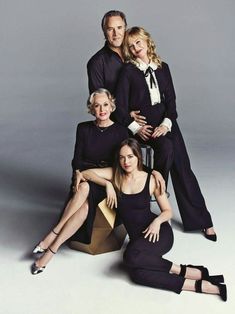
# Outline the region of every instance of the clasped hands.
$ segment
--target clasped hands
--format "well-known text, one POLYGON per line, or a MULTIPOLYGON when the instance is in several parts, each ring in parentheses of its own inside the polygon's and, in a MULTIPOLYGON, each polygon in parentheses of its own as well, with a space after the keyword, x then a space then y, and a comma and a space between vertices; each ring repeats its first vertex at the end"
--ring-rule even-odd
POLYGON ((147 125, 146 122, 146 118, 138 113, 140 113, 139 109, 138 111, 132 111, 130 114, 131 116, 141 127, 137 133, 142 139, 142 140, 147 141, 151 138, 157 138, 155 137, 165 136, 168 131, 169 131, 167 127, 163 125, 154 128, 150 125, 147 125))
POLYGON ((154 128, 150 125, 145 125, 140 128, 140 130, 136 133, 143 139, 141 140, 147 141, 151 138, 156 138, 161 136, 165 136, 168 131, 168 128, 166 126, 162 125, 155 128, 154 128))

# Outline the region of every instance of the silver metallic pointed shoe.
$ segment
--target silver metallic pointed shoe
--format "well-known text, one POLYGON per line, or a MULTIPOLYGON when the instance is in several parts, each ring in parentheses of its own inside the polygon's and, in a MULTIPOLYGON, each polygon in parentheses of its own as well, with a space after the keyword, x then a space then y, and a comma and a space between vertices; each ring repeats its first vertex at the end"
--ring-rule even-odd
POLYGON ((36 245, 32 252, 34 254, 40 253, 44 253, 46 250, 47 249, 43 249, 39 244, 37 245, 36 245))
POLYGON ((31 268, 31 273, 34 275, 38 274, 44 271, 46 267, 46 266, 39 267, 35 264, 37 263, 34 263, 31 268))

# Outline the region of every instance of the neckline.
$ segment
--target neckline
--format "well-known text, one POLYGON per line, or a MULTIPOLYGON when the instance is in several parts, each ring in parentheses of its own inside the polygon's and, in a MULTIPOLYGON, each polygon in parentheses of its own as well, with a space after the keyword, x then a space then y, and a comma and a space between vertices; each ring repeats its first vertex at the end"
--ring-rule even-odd
POLYGON ((118 53, 113 50, 109 47, 108 43, 106 40, 104 47, 109 54, 112 55, 116 56, 123 65, 124 62, 118 53))
POLYGON ((115 124, 114 122, 110 125, 105 127, 101 127, 96 124, 96 121, 93 121, 93 124, 96 128, 98 130, 102 133, 106 131, 115 124))
POLYGON ((137 195, 141 193, 145 190, 147 183, 149 180, 148 180, 150 176, 147 172, 146 180, 144 185, 140 192, 128 194, 129 193, 124 193, 122 190, 122 194, 124 194, 126 196, 132 196, 137 195))

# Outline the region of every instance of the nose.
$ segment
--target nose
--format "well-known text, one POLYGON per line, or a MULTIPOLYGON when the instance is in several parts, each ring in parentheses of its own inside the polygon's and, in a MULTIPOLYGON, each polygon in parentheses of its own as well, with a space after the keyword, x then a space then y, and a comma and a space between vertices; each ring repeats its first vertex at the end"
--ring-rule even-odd
POLYGON ((137 45, 135 44, 133 44, 133 49, 136 53, 138 50, 137 45))
POLYGON ((117 32, 117 31, 114 27, 113 31, 113 35, 116 36, 117 32))
POLYGON ((100 112, 104 111, 103 110, 103 106, 101 104, 100 106, 100 112))

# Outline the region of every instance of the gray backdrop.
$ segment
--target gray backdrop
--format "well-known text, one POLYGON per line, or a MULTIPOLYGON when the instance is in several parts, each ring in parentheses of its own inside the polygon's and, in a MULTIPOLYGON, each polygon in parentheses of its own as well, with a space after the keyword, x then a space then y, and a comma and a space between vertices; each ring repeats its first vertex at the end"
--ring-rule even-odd
MULTIPOLYGON (((228 199, 221 200, 221 195, 232 195, 228 191, 234 185, 234 112, 235 86, 234 29, 235 1, 231 0, 164 0, 127 1, 55 0, 0 0, 0 148, 0 185, 0 240, 1 246, 7 249, 12 248, 12 254, 3 254, 7 259, 10 255, 13 262, 18 247, 23 250, 32 246, 51 225, 51 219, 56 219, 58 208, 62 207, 69 186, 71 171, 71 161, 77 123, 92 118, 86 112, 86 100, 88 96, 86 65, 88 59, 104 44, 104 37, 101 31, 100 22, 104 12, 113 9, 123 10, 127 16, 129 26, 137 25, 145 27, 152 35, 157 44, 159 55, 170 65, 177 96, 178 120, 189 150, 194 167, 202 185, 207 181, 207 194, 211 207, 219 212, 213 213, 219 229, 223 227, 218 223, 224 220, 224 216, 220 216, 228 199), (221 189, 221 178, 224 174, 223 183, 221 189)), ((14 287, 28 276, 24 273, 21 278, 12 283, 14 287)), ((19 267, 22 273, 22 265, 15 263, 12 269, 19 267)), ((234 221, 234 215, 231 209, 230 222, 234 221)), ((28 289, 32 285, 31 281, 24 284, 28 289)), ((52 307, 58 301, 48 302, 52 307)), ((219 256, 215 249, 215 257, 219 256)))
POLYGON ((1 0, 0 15, 0 62, 1 114, 0 118, 1 128, 1 160, 4 171, 11 170, 9 175, 17 176, 17 171, 23 177, 26 172, 44 181, 46 173, 64 181, 64 175, 70 174, 70 162, 72 155, 76 123, 90 118, 86 112, 86 101, 88 94, 86 70, 86 61, 102 46, 104 41, 100 26, 100 21, 105 11, 115 8, 122 10, 127 14, 129 26, 138 25, 144 26, 152 35, 157 44, 159 54, 170 66, 177 95, 177 106, 179 114, 179 121, 185 138, 192 137, 199 141, 209 142, 212 147, 227 139, 233 140, 233 123, 235 90, 234 25, 235 2, 231 0, 204 0, 196 1, 190 0, 168 1, 101 1, 97 2, 76 0, 7 1, 1 0))

